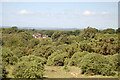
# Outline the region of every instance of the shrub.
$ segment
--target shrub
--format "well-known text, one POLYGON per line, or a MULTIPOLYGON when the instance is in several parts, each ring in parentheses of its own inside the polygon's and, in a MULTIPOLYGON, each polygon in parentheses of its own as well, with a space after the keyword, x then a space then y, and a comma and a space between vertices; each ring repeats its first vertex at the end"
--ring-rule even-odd
POLYGON ((49 57, 48 58, 47 65, 49 66, 53 65, 54 66, 63 66, 64 65, 65 57, 66 59, 66 54, 64 53, 60 54, 56 52, 54 53, 49 57))
POLYGON ((64 63, 65 66, 69 64, 70 58, 65 58, 64 63))
POLYGON ((93 53, 85 55, 83 59, 81 60, 81 64, 82 74, 90 74, 101 75, 105 76, 105 75, 109 76, 114 75, 116 74, 114 73, 112 67, 109 62, 109 60, 107 60, 107 58, 100 54, 93 53))
POLYGON ((14 70, 13 69, 13 74, 15 78, 43 78, 43 74, 44 70, 43 60, 41 58, 31 55, 29 56, 25 56, 21 58, 18 64, 16 64, 16 66, 14 70))
POLYGON ((24 51, 24 47, 16 47, 18 48, 14 48, 12 51, 16 57, 17 56, 19 58, 26 55, 26 53, 24 51))
POLYGON ((35 62, 44 64, 46 61, 46 59, 45 58, 39 57, 32 55, 28 55, 30 56, 24 56, 20 58, 19 62, 23 61, 28 62, 34 61, 35 62))
POLYGON ((100 32, 104 33, 108 33, 111 34, 115 33, 115 29, 110 28, 106 28, 108 29, 104 29, 104 30, 100 32))
POLYGON ((2 72, 2 75, 0 77, 5 78, 7 78, 8 73, 9 73, 4 66, 2 67, 1 65, 1 71, 0 72, 2 72))
POLYGON ((52 59, 59 53, 55 52, 50 56, 49 56, 47 61, 47 65, 50 66, 54 65, 53 60, 52 59))
POLYGON ((120 54, 115 54, 113 55, 109 55, 105 57, 109 60, 110 64, 111 62, 112 68, 116 71, 118 71, 120 68, 119 66, 120 64, 119 60, 120 54))
POLYGON ((80 41, 80 46, 79 46, 82 52, 83 51, 93 52, 93 50, 91 46, 91 45, 88 44, 87 41, 82 41, 81 43, 80 41))
POLYGON ((53 59, 54 65, 57 66, 63 66, 64 64, 65 55, 64 54, 58 55, 60 54, 56 55, 53 59))
POLYGON ((89 53, 90 52, 83 51, 85 52, 78 52, 74 53, 70 60, 68 65, 73 66, 77 66, 81 63, 80 62, 85 55, 89 53))
POLYGON ((116 71, 119 71, 120 70, 120 66, 118 65, 120 65, 120 61, 119 60, 120 54, 115 54, 114 53, 113 58, 112 60, 115 65, 116 66, 114 66, 116 71))
POLYGON ((33 61, 29 62, 22 62, 18 63, 13 72, 14 77, 17 78, 42 78, 43 77, 44 67, 42 63, 38 63, 33 61))
POLYGON ((15 65, 17 63, 18 59, 9 48, 3 48, 2 57, 3 65, 10 65, 8 64, 12 65, 15 65))

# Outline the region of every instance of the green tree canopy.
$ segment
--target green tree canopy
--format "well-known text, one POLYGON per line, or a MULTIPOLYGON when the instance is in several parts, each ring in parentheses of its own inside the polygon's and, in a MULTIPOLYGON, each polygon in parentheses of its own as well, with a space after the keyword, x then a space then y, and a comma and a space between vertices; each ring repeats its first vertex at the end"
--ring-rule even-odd
POLYGON ((111 34, 115 33, 115 29, 109 28, 107 29, 105 29, 101 32, 103 33, 107 33, 111 34))

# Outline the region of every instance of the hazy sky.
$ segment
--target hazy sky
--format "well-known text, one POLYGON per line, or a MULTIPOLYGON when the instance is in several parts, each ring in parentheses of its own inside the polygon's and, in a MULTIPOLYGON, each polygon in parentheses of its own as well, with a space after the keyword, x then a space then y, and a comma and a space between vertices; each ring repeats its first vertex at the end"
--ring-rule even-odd
POLYGON ((54 27, 57 28, 84 28, 89 26, 94 27, 99 29, 112 28, 117 28, 118 26, 118 3, 116 2, 8 2, 10 3, 4 2, 1 7, 1 2, 0 5, 0 9, 2 9, 2 11, 0 11, 0 14, 2 14, 2 24, 0 21, 0 25, 5 26, 13 26, 15 25, 19 27, 23 27, 46 28, 54 27))
POLYGON ((119 2, 119 0, 0 0, 3 2, 119 2))

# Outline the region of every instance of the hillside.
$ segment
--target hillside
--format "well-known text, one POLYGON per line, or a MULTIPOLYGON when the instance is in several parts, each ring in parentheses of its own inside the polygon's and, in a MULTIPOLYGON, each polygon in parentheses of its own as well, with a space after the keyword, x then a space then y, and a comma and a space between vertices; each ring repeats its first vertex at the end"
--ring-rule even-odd
POLYGON ((2 32, 2 38, 0 41, 1 42, 2 54, 3 78, 41 78, 45 77, 50 78, 114 78, 118 77, 119 61, 118 57, 120 56, 118 53, 120 52, 119 45, 118 46, 119 40, 118 35, 120 31, 120 29, 115 30, 110 28, 102 30, 99 30, 95 28, 89 27, 82 30, 63 31, 55 30, 43 30, 23 29, 18 29, 16 26, 9 28, 0 28, 2 32))

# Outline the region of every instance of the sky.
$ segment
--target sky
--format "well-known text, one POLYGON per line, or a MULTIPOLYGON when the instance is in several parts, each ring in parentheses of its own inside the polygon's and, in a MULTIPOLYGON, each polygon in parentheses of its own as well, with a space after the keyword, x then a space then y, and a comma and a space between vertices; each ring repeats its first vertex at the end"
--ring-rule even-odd
POLYGON ((88 27, 88 26, 93 27, 99 29, 114 28, 118 28, 118 2, 3 2, 5 3, 0 3, 0 12, 2 19, 0 19, 0 25, 5 26, 17 26, 22 28, 23 27, 41 28, 75 28, 82 29, 88 27))
POLYGON ((1 2, 119 2, 119 0, 1 0, 1 2))

